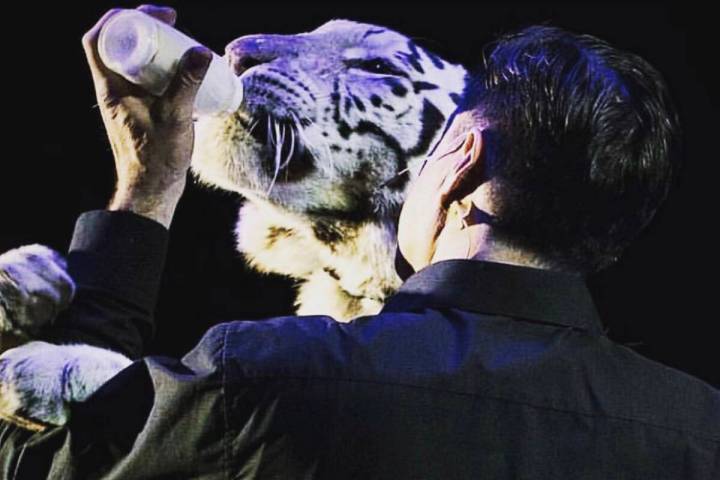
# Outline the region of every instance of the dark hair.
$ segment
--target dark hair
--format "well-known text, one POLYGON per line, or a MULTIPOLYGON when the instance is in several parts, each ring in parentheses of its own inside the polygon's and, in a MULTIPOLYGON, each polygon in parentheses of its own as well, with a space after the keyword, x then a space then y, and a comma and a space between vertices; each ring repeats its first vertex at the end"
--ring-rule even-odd
POLYGON ((495 238, 538 254, 560 268, 589 273, 612 263, 650 220, 665 197, 674 177, 679 127, 665 84, 660 74, 644 60, 636 55, 615 49, 605 42, 592 36, 574 34, 554 27, 534 26, 502 38, 493 44, 467 91, 463 110, 470 110, 489 125, 483 132, 486 168, 492 182, 492 198, 497 218, 492 233, 495 238))

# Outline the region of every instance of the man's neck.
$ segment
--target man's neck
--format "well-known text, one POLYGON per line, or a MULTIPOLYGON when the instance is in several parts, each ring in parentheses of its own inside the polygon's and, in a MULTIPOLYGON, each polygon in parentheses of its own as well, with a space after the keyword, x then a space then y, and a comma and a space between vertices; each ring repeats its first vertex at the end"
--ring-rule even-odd
POLYGON ((477 252, 469 258, 475 260, 515 265, 543 269, 552 269, 549 264, 539 259, 535 256, 521 249, 515 248, 495 242, 490 248, 477 252))
POLYGON ((552 269, 550 264, 542 260, 536 255, 522 249, 511 246, 492 237, 490 233, 490 227, 484 224, 475 224, 460 231, 456 231, 439 239, 436 251, 430 263, 435 263, 439 261, 453 259, 466 259, 508 264, 543 269, 552 269))

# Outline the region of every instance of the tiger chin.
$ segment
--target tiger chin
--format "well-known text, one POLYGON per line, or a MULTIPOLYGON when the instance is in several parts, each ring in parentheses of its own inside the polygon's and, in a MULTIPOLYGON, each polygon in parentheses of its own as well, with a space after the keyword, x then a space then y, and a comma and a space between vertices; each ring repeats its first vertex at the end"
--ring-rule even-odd
POLYGON ((193 170, 201 183, 242 194, 246 199, 235 228, 238 249, 256 270, 290 276, 298 282, 296 313, 330 315, 340 322, 377 312, 401 282, 394 269, 397 218, 408 186, 423 159, 440 134, 464 91, 467 75, 463 67, 446 62, 395 31, 373 25, 333 19, 312 32, 296 35, 254 35, 241 37, 228 45, 225 56, 243 81, 246 96, 239 112, 196 119, 193 170))

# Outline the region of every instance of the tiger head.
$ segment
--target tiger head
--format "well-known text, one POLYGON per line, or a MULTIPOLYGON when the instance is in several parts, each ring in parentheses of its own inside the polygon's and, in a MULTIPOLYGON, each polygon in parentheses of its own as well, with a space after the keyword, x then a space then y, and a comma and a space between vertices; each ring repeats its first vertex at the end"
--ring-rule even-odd
POLYGON ((361 221, 397 213, 404 198, 406 185, 423 157, 440 134, 447 119, 456 107, 466 84, 466 71, 460 66, 449 63, 420 47, 407 37, 386 28, 344 20, 331 20, 312 32, 293 35, 251 35, 238 38, 227 45, 225 57, 241 78, 244 86, 244 101, 238 112, 199 118, 195 126, 196 142, 192 169, 203 183, 240 193, 247 197, 267 200, 283 208, 303 215, 361 221))

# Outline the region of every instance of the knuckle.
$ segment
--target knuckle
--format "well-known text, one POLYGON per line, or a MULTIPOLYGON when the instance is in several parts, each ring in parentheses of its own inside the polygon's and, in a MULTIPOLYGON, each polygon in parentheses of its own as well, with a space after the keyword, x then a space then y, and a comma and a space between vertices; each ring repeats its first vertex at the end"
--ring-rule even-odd
POLYGON ((89 31, 84 34, 83 35, 81 39, 81 43, 85 52, 89 52, 92 51, 93 45, 93 43, 95 36, 93 31, 89 31))
POLYGON ((159 10, 161 10, 161 7, 149 4, 143 4, 139 6, 136 9, 144 13, 151 14, 158 11, 159 10))
POLYGON ((93 45, 99 34, 100 30, 105 23, 112 17, 123 10, 119 8, 113 8, 106 12, 100 21, 83 35, 81 40, 83 45, 86 49, 91 49, 93 45))

